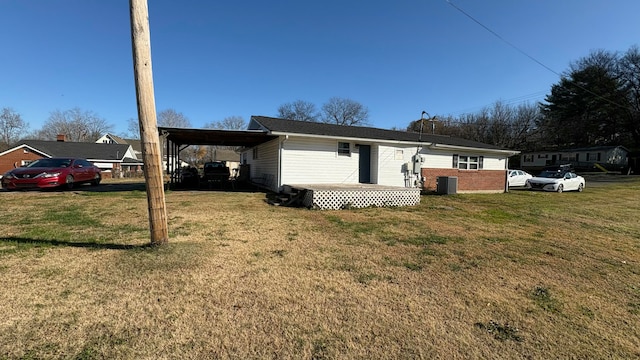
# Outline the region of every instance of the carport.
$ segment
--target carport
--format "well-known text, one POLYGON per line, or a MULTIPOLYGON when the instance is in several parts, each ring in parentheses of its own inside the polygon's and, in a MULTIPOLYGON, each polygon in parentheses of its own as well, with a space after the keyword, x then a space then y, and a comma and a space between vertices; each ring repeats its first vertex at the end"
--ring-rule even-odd
MULTIPOLYGON (((277 136, 269 135, 267 132, 259 130, 225 130, 158 127, 160 137, 165 140, 165 148, 166 170, 167 174, 175 174, 181 163, 180 154, 181 151, 192 145, 207 145, 230 146, 246 148, 251 148, 263 143, 277 138, 277 136)), ((175 184, 177 179, 172 175, 170 178, 170 184, 175 184)))

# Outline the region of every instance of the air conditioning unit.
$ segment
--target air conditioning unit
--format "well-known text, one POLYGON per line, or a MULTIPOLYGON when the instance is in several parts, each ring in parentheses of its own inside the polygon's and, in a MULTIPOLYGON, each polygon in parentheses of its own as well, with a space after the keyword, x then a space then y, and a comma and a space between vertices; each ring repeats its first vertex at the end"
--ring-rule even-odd
POLYGON ((452 177, 442 176, 437 178, 437 194, 457 194, 457 185, 458 177, 452 177))

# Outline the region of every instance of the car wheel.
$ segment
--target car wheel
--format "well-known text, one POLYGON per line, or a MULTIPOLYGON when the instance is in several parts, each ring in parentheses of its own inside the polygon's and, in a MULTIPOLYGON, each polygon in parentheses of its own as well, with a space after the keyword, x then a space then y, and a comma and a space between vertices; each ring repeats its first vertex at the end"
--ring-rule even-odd
POLYGON ((580 183, 577 190, 579 191, 577 192, 582 192, 584 188, 584 186, 581 182, 581 185, 580 183))
POLYGON ((100 174, 96 174, 94 178, 91 183, 94 186, 96 186, 100 184, 101 180, 101 176, 100 174))
POLYGON ((74 188, 74 179, 72 175, 67 175, 67 176, 65 180, 65 185, 66 189, 70 189, 69 190, 74 188))
POLYGON ((559 193, 562 193, 563 191, 563 186, 564 185, 560 184, 557 189, 558 194, 559 193))

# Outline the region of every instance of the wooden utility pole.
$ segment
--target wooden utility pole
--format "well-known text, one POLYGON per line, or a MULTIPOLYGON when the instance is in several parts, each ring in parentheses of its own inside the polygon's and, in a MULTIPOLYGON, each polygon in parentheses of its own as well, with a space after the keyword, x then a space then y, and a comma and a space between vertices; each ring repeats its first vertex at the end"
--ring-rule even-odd
POLYGON ((162 160, 156 116, 151 59, 150 37, 147 0, 130 0, 130 10, 133 53, 134 72, 140 130, 149 215, 149 220, 152 245, 159 245, 168 243, 168 230, 162 166, 162 160))

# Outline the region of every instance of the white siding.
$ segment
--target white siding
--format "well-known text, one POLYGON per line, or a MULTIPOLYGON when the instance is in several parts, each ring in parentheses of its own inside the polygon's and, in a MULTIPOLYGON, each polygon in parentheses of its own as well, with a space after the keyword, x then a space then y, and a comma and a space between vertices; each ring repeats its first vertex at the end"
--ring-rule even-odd
POLYGON ((405 186, 405 181, 404 164, 408 163, 412 164, 412 157, 416 152, 416 146, 400 146, 378 145, 378 152, 379 152, 377 165, 379 177, 378 178, 378 184, 383 185, 403 187, 405 186), (395 153, 398 151, 402 151, 402 155, 395 153))
POLYGON ((426 148, 426 153, 422 155, 425 157, 425 161, 423 165, 424 168, 434 168, 449 169, 453 168, 453 153, 448 152, 436 151, 431 151, 426 148))
POLYGON ((282 184, 338 184, 343 183, 348 184, 359 183, 359 156, 355 144, 351 141, 351 156, 341 156, 337 154, 338 140, 322 139, 311 138, 291 137, 283 143, 282 158, 282 184))
POLYGON ((483 169, 486 170, 505 170, 506 168, 506 160, 508 160, 504 157, 499 158, 490 156, 484 155, 483 169))
MULTIPOLYGON (((257 146, 258 158, 256 159, 253 158, 253 149, 249 149, 246 153, 247 162, 250 166, 250 178, 253 180, 259 178, 267 182, 262 184, 273 190, 278 190, 278 186, 277 182, 278 176, 278 160, 279 140, 276 139, 257 146)), ((256 182, 263 182, 260 180, 256 182)))
MULTIPOLYGON (((357 184, 359 180, 359 149, 354 141, 350 141, 351 156, 338 155, 338 139, 330 139, 294 136, 290 135, 287 140, 283 137, 258 146, 258 159, 253 159, 252 148, 245 152, 252 179, 268 177, 270 189, 277 190, 282 184, 357 184), (281 162, 277 160, 281 155, 281 162)), ((417 146, 381 144, 358 142, 363 145, 371 145, 370 183, 391 186, 404 187, 407 182, 406 176, 412 174, 405 174, 405 164, 409 163, 409 169, 412 170, 412 157, 416 154, 417 146)), ((453 151, 424 149, 420 152, 425 160, 423 167, 449 169, 453 167, 453 151)), ((486 154, 475 152, 454 151, 458 155, 484 156, 483 170, 505 170, 506 156, 486 154)), ((411 183, 412 177, 407 180, 411 183)))
MULTIPOLYGON (((449 169, 453 168, 453 151, 446 152, 442 151, 432 151, 428 149, 425 149, 425 162, 423 165, 424 168, 432 168, 449 169)), ((490 155, 477 152, 472 152, 456 151, 455 154, 473 156, 483 156, 483 170, 506 170, 506 156, 494 155, 490 155)))

